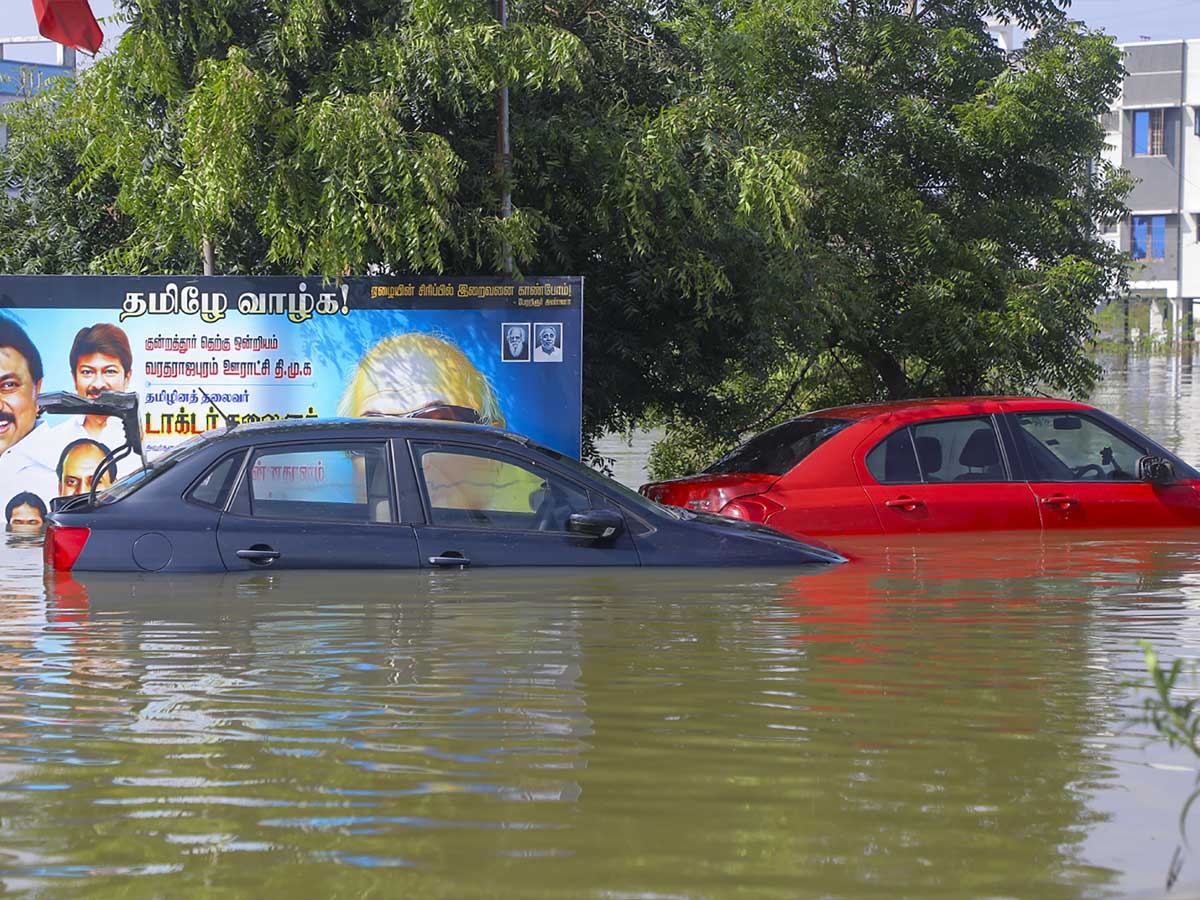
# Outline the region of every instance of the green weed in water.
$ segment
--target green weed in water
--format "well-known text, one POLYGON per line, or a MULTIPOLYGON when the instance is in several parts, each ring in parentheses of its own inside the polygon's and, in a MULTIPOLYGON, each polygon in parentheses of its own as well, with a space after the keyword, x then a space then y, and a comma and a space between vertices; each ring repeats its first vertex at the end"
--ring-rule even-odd
MULTIPOLYGON (((1200 759, 1200 746, 1196 743, 1200 731, 1199 696, 1188 699, 1176 699, 1174 695, 1184 668, 1183 660, 1176 658, 1167 669, 1162 666, 1155 650, 1146 640, 1140 640, 1139 644, 1143 649, 1145 664, 1151 678, 1152 694, 1144 699, 1142 705, 1144 716, 1140 721, 1149 724, 1171 747, 1183 746, 1200 759)), ((1167 876, 1166 886, 1169 890, 1178 879, 1184 860, 1184 849, 1187 845, 1186 824, 1190 809, 1200 796, 1200 775, 1197 775, 1197 785, 1185 800, 1179 815, 1179 829, 1183 846, 1175 849, 1167 876)))

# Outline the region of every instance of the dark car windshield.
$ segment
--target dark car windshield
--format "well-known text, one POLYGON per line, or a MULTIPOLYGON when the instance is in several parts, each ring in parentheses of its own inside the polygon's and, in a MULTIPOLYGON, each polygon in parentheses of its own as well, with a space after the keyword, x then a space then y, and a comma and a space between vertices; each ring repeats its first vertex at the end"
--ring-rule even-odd
POLYGON ((853 420, 826 418, 796 418, 764 431, 703 470, 705 474, 747 473, 774 475, 783 475, 831 437, 851 424, 853 420))
POLYGON ((695 513, 678 507, 664 505, 650 499, 593 469, 581 462, 552 449, 525 439, 526 445, 548 456, 559 464, 571 469, 577 473, 603 482, 605 488, 616 494, 624 501, 645 512, 664 514, 676 519, 695 519, 695 513))
POLYGON ((142 468, 119 480, 109 487, 96 493, 96 504, 113 503, 132 494, 199 450, 203 448, 211 438, 224 433, 224 429, 205 432, 188 439, 164 455, 148 463, 142 468))

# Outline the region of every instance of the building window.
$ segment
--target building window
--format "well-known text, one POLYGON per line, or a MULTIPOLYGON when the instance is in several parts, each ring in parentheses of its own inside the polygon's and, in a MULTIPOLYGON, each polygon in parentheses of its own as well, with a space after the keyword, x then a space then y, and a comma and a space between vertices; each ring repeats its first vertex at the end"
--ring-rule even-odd
POLYGON ((1134 112, 1134 156, 1164 156, 1164 112, 1161 108, 1153 110, 1142 110, 1134 112))
POLYGON ((1131 255, 1134 260, 1160 260, 1165 258, 1165 216, 1161 215, 1153 216, 1136 216, 1132 217, 1131 238, 1131 255))

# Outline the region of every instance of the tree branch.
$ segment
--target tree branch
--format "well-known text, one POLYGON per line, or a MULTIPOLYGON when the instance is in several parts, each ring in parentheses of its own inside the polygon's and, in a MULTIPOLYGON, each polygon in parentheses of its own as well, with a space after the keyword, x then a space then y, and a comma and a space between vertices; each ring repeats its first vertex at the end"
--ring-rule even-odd
POLYGON ((771 410, 740 430, 739 435, 753 431, 757 431, 762 423, 769 421, 788 404, 798 388, 818 358, 814 355, 810 357, 803 369, 790 384, 782 400, 771 410))

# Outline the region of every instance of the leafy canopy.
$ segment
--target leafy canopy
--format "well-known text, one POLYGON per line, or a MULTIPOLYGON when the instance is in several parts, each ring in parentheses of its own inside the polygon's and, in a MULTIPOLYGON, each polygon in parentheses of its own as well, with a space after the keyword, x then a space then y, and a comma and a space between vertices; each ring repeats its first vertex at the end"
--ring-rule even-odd
POLYGON ((205 239, 216 245, 218 271, 237 273, 497 272, 509 245, 522 272, 583 274, 587 279, 585 427, 588 436, 648 419, 672 423, 674 436, 657 454, 660 474, 696 466, 741 432, 817 404, 892 397, 1045 387, 1072 393, 1085 391, 1096 374, 1086 355, 1093 307, 1124 284, 1124 260, 1096 234, 1095 222, 1119 216, 1128 180, 1099 161, 1104 138, 1098 117, 1115 97, 1123 71, 1113 41, 1067 20, 1057 0, 550 0, 512 0, 511 28, 499 28, 490 2, 452 0, 125 0, 126 31, 117 49, 75 80, 9 109, 10 144, 0 157, 0 175, 16 192, 0 203, 0 269, 19 272, 139 272, 196 270, 205 239), (503 83, 512 89, 513 170, 506 176, 495 165, 494 91, 503 83), (1009 18, 1039 31, 1019 54, 1002 54, 985 31, 987 14, 1009 18), (513 218, 496 217, 503 178, 514 194, 513 218))

